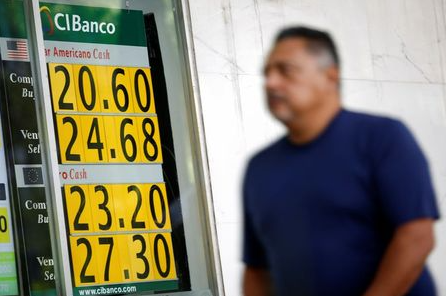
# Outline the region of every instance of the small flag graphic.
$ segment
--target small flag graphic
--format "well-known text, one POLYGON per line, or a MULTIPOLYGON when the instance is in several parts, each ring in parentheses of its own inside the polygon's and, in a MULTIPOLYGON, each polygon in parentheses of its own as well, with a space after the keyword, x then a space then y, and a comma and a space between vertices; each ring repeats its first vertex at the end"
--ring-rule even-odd
POLYGON ((28 58, 28 52, 27 43, 26 41, 14 40, 8 40, 7 43, 7 51, 8 57, 14 59, 27 60, 28 58))
POLYGON ((24 184, 27 185, 34 185, 43 184, 42 171, 40 167, 24 167, 23 170, 24 184))

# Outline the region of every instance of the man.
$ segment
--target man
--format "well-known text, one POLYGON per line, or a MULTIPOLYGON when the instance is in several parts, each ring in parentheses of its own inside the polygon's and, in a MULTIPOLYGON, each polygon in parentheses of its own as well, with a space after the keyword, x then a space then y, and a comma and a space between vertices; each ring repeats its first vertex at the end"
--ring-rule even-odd
POLYGON ((433 221, 439 217, 426 160, 410 132, 401 122, 393 119, 348 111, 342 108, 340 102, 340 67, 335 45, 327 33, 302 27, 288 28, 280 33, 266 63, 264 71, 268 107, 273 115, 287 127, 288 134, 253 157, 248 166, 243 189, 245 222, 244 237, 244 260, 246 267, 244 278, 244 295, 249 296, 277 295, 282 296, 398 296, 402 295, 435 296, 434 283, 424 264, 434 245, 433 221))

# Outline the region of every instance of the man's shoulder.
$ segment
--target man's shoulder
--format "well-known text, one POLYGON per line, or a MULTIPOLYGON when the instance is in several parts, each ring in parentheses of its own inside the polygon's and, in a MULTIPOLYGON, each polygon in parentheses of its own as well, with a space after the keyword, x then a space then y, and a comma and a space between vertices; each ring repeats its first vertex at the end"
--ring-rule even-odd
POLYGON ((402 122, 396 118, 385 115, 379 114, 368 113, 357 111, 348 110, 344 110, 351 124, 359 125, 361 127, 378 128, 389 127, 402 124, 402 122))
POLYGON ((408 149, 417 148, 418 145, 413 134, 407 126, 400 120, 391 116, 371 114, 354 111, 346 111, 349 118, 347 125, 354 129, 355 138, 359 140, 360 146, 362 151, 368 151, 367 154, 381 155, 396 147, 405 147, 408 149))
POLYGON ((408 133, 408 129, 404 123, 400 120, 396 118, 390 116, 378 114, 366 113, 357 111, 345 110, 346 115, 347 119, 347 125, 351 128, 355 129, 361 134, 365 134, 372 137, 377 137, 382 140, 386 138, 408 133))
POLYGON ((250 165, 257 164, 261 164, 269 161, 270 159, 280 155, 281 151, 281 150, 286 143, 286 136, 282 136, 277 139, 273 141, 273 142, 262 148, 253 154, 250 159, 249 163, 250 165))

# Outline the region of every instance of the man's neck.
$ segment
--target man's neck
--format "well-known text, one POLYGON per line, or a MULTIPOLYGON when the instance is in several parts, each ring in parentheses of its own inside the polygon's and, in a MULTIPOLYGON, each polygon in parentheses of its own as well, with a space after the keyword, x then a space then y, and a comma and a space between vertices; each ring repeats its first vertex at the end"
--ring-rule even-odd
POLYGON ((287 125, 288 130, 289 134, 288 136, 291 142, 298 144, 304 144, 310 142, 318 137, 325 130, 340 111, 341 109, 340 98, 330 98, 328 102, 310 111, 305 114, 300 115, 298 119, 291 123, 287 125))

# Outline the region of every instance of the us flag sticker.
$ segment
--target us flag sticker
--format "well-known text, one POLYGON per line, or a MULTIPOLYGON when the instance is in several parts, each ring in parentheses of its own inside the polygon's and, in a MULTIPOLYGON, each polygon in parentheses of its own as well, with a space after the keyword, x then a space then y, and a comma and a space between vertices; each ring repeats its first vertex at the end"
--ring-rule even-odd
POLYGON ((7 43, 7 54, 9 58, 14 59, 20 59, 27 60, 28 58, 28 52, 27 43, 26 41, 14 40, 9 40, 5 43, 7 43))

